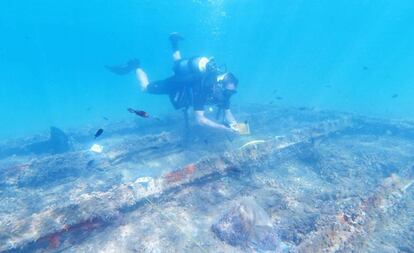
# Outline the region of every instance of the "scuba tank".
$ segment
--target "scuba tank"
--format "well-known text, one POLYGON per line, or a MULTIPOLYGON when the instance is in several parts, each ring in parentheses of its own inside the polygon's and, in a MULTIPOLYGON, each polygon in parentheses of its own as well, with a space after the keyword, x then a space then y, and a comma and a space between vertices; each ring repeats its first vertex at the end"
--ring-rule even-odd
MULTIPOLYGON (((208 76, 208 64, 211 60, 206 57, 194 57, 187 59, 183 59, 175 62, 173 69, 176 75, 183 80, 191 80, 200 78, 200 80, 204 80, 208 76)), ((177 91, 170 94, 170 101, 176 110, 183 108, 188 108, 192 103, 193 98, 192 97, 193 93, 192 92, 193 87, 190 85, 186 85, 185 81, 184 83, 185 85, 177 89, 177 91)))
POLYGON ((206 57, 192 57, 194 58, 184 59, 180 60, 176 62, 173 68, 174 71, 176 75, 201 74, 206 73, 208 69, 209 62, 212 60, 206 57))

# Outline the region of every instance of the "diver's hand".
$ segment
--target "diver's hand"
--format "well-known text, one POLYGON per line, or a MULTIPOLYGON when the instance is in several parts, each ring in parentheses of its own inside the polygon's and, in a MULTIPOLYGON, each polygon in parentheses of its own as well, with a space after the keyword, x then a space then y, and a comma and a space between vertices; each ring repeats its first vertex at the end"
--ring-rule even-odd
POLYGON ((237 123, 233 124, 230 124, 228 128, 228 131, 234 134, 240 134, 240 131, 237 127, 237 123))
POLYGON ((240 131, 238 127, 238 124, 237 123, 233 123, 229 125, 232 130, 238 132, 239 134, 240 131))

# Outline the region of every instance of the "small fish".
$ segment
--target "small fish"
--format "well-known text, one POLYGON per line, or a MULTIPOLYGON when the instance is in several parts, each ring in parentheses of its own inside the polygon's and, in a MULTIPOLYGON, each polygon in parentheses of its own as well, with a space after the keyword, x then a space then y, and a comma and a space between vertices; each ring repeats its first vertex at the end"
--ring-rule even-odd
POLYGON ((398 94, 394 94, 393 93, 392 98, 398 98, 399 95, 398 94))
POLYGON ((272 94, 276 94, 277 93, 277 89, 276 89, 272 91, 272 94))
POLYGON ((128 108, 128 112, 133 113, 141 117, 145 118, 149 118, 149 114, 146 112, 141 110, 137 110, 130 108, 128 108))
POLYGON ((308 109, 305 107, 299 107, 298 110, 300 111, 304 111, 308 109))
POLYGON ((92 109, 92 107, 87 107, 86 109, 87 111, 91 111, 92 109))
POLYGON ((209 143, 207 139, 204 139, 204 144, 208 145, 209 143))
POLYGON ((95 137, 95 139, 100 136, 101 136, 104 131, 103 129, 99 129, 96 133, 94 137, 95 137))
POLYGON ((323 86, 327 88, 332 88, 332 85, 328 84, 323 86))
POLYGON ((284 98, 282 97, 279 96, 275 97, 277 100, 282 100, 284 98))
POLYGON ((363 70, 366 71, 369 69, 367 66, 363 66, 363 70))
POLYGON ((104 120, 108 121, 109 119, 107 117, 103 117, 104 120))

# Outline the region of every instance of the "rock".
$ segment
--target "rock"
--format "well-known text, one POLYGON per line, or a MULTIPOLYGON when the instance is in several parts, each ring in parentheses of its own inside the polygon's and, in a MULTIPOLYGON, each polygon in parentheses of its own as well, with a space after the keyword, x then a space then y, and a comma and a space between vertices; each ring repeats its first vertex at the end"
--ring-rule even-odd
POLYGON ((221 240, 233 246, 238 246, 244 248, 254 248, 260 252, 267 251, 275 251, 280 244, 280 242, 267 214, 252 198, 246 198, 235 204, 223 214, 217 223, 213 224, 211 228, 214 234, 221 240))
POLYGON ((69 139, 65 133, 61 130, 60 129, 55 127, 51 127, 50 131, 50 135, 49 144, 51 148, 52 153, 63 153, 68 151, 72 148, 70 144, 69 139))
POLYGON ((61 130, 60 129, 55 127, 51 127, 50 130, 50 137, 48 140, 35 143, 28 145, 24 148, 27 153, 42 154, 46 153, 53 154, 58 154, 66 152, 70 150, 71 149, 71 145, 70 144, 69 139, 65 133, 61 130))

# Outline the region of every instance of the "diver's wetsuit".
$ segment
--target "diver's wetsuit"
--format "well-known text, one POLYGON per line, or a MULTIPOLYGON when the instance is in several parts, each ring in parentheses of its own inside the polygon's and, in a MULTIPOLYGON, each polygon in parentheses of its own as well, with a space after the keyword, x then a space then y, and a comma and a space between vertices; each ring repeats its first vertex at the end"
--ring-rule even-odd
POLYGON ((203 111, 205 105, 216 105, 221 109, 230 109, 230 97, 223 95, 220 88, 218 88, 216 84, 217 80, 217 74, 209 74, 201 73, 189 66, 187 71, 181 71, 179 66, 183 61, 187 61, 191 63, 191 59, 189 60, 182 60, 175 62, 174 69, 175 75, 163 80, 150 83, 147 87, 147 92, 151 94, 164 94, 169 95, 171 103, 172 103, 175 109, 186 108, 193 106, 194 111, 203 111))

